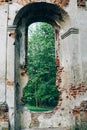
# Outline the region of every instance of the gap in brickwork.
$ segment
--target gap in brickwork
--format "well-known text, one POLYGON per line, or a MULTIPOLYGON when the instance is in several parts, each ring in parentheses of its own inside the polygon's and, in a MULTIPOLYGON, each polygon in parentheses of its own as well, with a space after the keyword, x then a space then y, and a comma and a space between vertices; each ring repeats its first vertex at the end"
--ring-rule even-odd
POLYGON ((11 0, 5 0, 3 1, 8 2, 13 1, 11 0))
POLYGON ((56 84, 56 75, 57 69, 55 61, 55 32, 53 27, 49 24, 41 22, 37 22, 29 26, 28 33, 28 49, 27 54, 28 66, 28 71, 30 79, 27 85, 24 89, 23 99, 25 103, 28 106, 26 107, 32 111, 48 111, 52 110, 57 106, 58 102, 59 93, 55 84, 56 84))
POLYGON ((77 6, 80 7, 86 7, 86 0, 77 0, 77 6))
MULTIPOLYGON (((45 2, 54 3, 60 6, 61 7, 67 7, 69 4, 70 0, 43 0, 44 3, 45 2)), ((26 5, 30 3, 37 2, 41 2, 42 0, 41 1, 39 0, 18 0, 18 3, 22 5, 26 5)))
POLYGON ((55 0, 55 3, 59 5, 61 7, 65 7, 69 5, 70 0, 55 0))

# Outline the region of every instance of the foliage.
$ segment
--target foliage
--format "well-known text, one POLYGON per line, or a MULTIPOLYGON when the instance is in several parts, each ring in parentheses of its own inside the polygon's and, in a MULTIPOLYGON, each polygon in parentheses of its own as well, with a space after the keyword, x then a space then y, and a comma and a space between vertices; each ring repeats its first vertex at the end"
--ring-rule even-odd
POLYGON ((28 53, 28 67, 30 79, 29 83, 27 85, 24 90, 24 97, 25 103, 29 104, 30 105, 44 107, 48 107, 52 106, 54 107, 56 106, 58 102, 58 98, 59 94, 57 89, 55 85, 56 79, 56 75, 57 69, 55 65, 55 47, 54 30, 52 26, 46 23, 40 23, 35 27, 34 31, 32 31, 32 27, 30 28, 29 33, 28 53))
POLYGON ((37 107, 33 106, 27 106, 30 111, 41 112, 50 111, 54 109, 50 107, 51 108, 46 107, 48 108, 37 107))

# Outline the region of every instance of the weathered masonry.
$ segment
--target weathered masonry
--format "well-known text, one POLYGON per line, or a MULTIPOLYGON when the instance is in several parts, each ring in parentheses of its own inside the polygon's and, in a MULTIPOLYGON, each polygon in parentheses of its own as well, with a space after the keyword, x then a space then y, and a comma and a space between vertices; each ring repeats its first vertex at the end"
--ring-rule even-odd
POLYGON ((79 126, 77 125, 82 124, 87 125, 87 0, 29 0, 0 0, 0 129, 19 130, 23 129, 40 128, 54 128, 58 127, 60 128, 69 129, 74 125, 79 126), (56 76, 56 86, 60 92, 59 103, 53 111, 42 113, 33 113, 28 110, 24 107, 22 102, 23 90, 29 80, 29 75, 27 71, 27 52, 28 26, 36 22, 46 22, 50 24, 54 27, 55 31, 55 39, 56 65, 58 69, 56 76))

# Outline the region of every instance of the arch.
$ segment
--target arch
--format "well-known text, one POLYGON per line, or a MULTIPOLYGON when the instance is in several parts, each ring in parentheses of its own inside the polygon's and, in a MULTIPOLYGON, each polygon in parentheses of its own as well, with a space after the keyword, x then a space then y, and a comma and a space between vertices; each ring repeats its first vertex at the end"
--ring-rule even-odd
POLYGON ((62 21, 62 22, 64 21, 64 17, 62 17, 68 14, 63 10, 63 9, 58 6, 54 4, 43 2, 35 2, 37 3, 32 3, 25 6, 19 11, 14 20, 14 23, 12 24, 16 25, 20 25, 20 22, 25 18, 26 18, 25 23, 26 26, 29 26, 31 23, 36 22, 46 22, 51 24, 54 25, 54 23, 62 21))
MULTIPOLYGON (((58 6, 54 4, 43 2, 37 2, 39 3, 35 3, 29 4, 25 6, 19 11, 14 20, 13 25, 16 25, 16 29, 15 34, 16 32, 15 43, 15 119, 15 130, 21 129, 21 115, 20 111, 21 107, 20 108, 22 93, 23 89, 28 81, 29 80, 28 77, 26 66, 27 44, 28 25, 29 26, 31 24, 35 22, 46 22, 54 26, 56 34, 56 41, 58 40, 59 32, 58 34, 59 29, 59 25, 60 23, 65 21, 65 16, 66 18, 67 14, 63 9, 58 6), (21 81, 23 82, 21 84, 20 80, 21 81), (20 78, 21 76, 21 79, 20 78)), ((56 54, 57 58, 59 57, 56 54)), ((57 66, 59 66, 58 64, 57 66)))

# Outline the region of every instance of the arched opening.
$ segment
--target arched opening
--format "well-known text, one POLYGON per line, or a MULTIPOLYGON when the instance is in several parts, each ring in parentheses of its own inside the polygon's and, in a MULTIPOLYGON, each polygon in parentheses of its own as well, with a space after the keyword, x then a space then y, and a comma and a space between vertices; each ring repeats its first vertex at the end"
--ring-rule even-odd
POLYGON ((15 47, 15 129, 21 129, 21 116, 20 111, 22 107, 23 103, 22 99, 23 95, 23 90, 27 83, 28 83, 29 79, 27 67, 28 59, 27 60, 28 43, 28 26, 33 23, 36 22, 45 22, 52 25, 54 27, 56 35, 55 36, 55 42, 56 44, 55 51, 56 67, 59 68, 60 66, 60 64, 58 54, 58 43, 57 45, 59 38, 59 32, 60 26, 58 25, 62 23, 60 22, 64 22, 64 15, 67 16, 67 13, 62 9, 56 5, 48 3, 42 2, 37 2, 39 3, 34 3, 27 5, 20 10, 16 17, 14 21, 14 25, 16 26, 16 30, 15 47))
POLYGON ((53 110, 58 103, 59 92, 56 86, 56 78, 57 68, 55 62, 55 31, 53 27, 51 25, 44 22, 37 22, 32 24, 31 24, 28 29, 28 45, 27 58, 28 64, 27 62, 27 67, 30 79, 27 85, 25 86, 22 100, 29 110, 39 112, 37 111, 41 112, 53 110))

